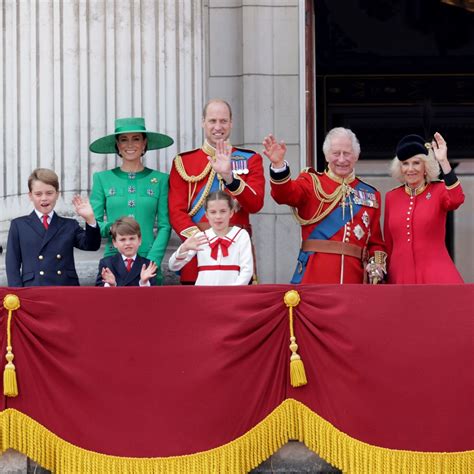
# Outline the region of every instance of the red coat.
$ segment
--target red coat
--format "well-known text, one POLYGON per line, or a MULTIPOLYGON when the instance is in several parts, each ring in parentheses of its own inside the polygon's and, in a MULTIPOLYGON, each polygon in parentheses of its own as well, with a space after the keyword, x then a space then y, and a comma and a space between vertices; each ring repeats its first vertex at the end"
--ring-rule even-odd
POLYGON ((403 185, 387 193, 386 197, 384 227, 384 234, 388 252, 388 282, 393 283, 415 284, 420 283, 436 284, 441 283, 463 283, 462 278, 449 255, 445 245, 445 228, 447 212, 458 208, 464 201, 464 195, 459 180, 453 187, 447 187, 444 182, 434 182, 430 184, 417 196, 410 196, 403 185))
MULTIPOLYGON (((175 158, 170 174, 169 188, 169 216, 172 227, 183 241, 197 230, 196 221, 188 214, 197 206, 193 204, 200 192, 207 185, 211 172, 208 157, 212 150, 206 143, 202 148, 183 153, 175 158)), ((265 190, 265 181, 261 156, 253 151, 233 148, 233 157, 240 154, 244 159, 240 161, 249 172, 245 174, 235 174, 234 182, 225 187, 221 182, 220 187, 226 189, 234 198, 238 204, 230 223, 244 228, 251 234, 249 214, 256 213, 263 207, 265 190)), ((197 277, 196 259, 189 263, 181 271, 181 282, 194 282, 197 277)), ((203 215, 198 217, 197 222, 207 222, 207 218, 203 215)), ((203 193, 202 205, 205 197, 207 193, 203 193)), ((203 207, 198 213, 202 213, 203 207)))
MULTIPOLYGON (((315 179, 319 180, 320 185, 326 194, 332 194, 341 185, 337 178, 333 179, 327 173, 316 173, 313 169, 301 173, 296 180, 285 179, 277 173, 271 172, 271 193, 276 202, 280 204, 286 204, 296 209, 300 219, 309 220, 317 214, 321 214, 330 206, 331 202, 321 202, 315 190, 315 179)), ((366 249, 371 256, 377 251, 385 252, 380 225, 380 193, 370 186, 364 183, 365 189, 370 189, 375 196, 375 206, 362 205, 359 210, 347 224, 343 225, 329 240, 349 243, 366 249)), ((314 253, 309 256, 304 275, 301 283, 363 283, 364 277, 364 269, 361 260, 355 257, 323 253, 314 253)), ((302 240, 307 240, 314 228, 321 223, 301 225, 302 240)), ((363 182, 355 177, 348 185, 353 188, 363 182)), ((344 213, 351 213, 347 205, 344 213)))

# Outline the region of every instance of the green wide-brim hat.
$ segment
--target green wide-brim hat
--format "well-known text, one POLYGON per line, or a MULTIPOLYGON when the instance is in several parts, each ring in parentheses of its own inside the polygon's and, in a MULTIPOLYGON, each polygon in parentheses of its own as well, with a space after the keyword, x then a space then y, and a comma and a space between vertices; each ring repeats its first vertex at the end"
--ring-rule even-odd
POLYGON ((91 152, 104 154, 117 153, 116 144, 116 140, 118 135, 129 133, 145 133, 147 138, 147 150, 151 150, 165 148, 173 144, 174 140, 170 137, 166 135, 146 130, 144 117, 131 117, 129 118, 121 118, 115 120, 115 129, 114 133, 103 137, 96 140, 90 144, 89 148, 91 152))

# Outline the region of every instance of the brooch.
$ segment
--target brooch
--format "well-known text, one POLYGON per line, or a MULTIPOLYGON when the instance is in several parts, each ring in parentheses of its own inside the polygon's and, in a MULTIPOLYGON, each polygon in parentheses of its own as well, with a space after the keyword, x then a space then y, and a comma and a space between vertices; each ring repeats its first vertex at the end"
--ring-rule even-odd
POLYGON ((157 178, 152 178, 150 181, 151 183, 156 184, 158 182, 157 178))
POLYGON ((364 213, 362 215, 362 220, 366 228, 369 226, 370 218, 367 212, 368 211, 364 211, 364 213))
POLYGON ((429 191, 426 196, 426 198, 428 201, 431 197, 431 193, 429 191))
POLYGON ((362 228, 358 223, 354 228, 354 233, 358 240, 362 239, 362 238, 365 234, 364 230, 362 228))

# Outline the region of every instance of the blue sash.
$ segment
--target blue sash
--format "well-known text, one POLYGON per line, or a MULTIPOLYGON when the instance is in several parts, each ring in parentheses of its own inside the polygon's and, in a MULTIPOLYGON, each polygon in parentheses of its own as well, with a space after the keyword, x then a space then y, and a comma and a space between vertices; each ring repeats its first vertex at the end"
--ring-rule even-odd
MULTIPOLYGON (((351 214, 349 206, 349 201, 351 198, 350 196, 346 198, 346 206, 344 218, 342 212, 342 207, 339 203, 336 208, 322 221, 314 228, 306 240, 318 239, 321 240, 329 240, 343 227, 351 220, 351 214)), ((300 250, 297 261, 297 265, 290 283, 295 284, 300 284, 305 273, 308 260, 310 255, 314 253, 300 250)), ((370 188, 364 183, 359 182, 354 189, 367 191, 368 192, 373 192, 373 188, 370 188)), ((354 216, 361 210, 362 206, 353 202, 352 199, 352 215, 354 216)))
MULTIPOLYGON (((205 209, 203 204, 201 206, 194 216, 193 215, 192 220, 195 224, 201 221, 205 213, 205 209)), ((211 185, 209 192, 219 191, 219 180, 216 174, 211 185)), ((192 203, 191 209, 192 208, 193 208, 199 200, 201 197, 206 187, 207 186, 203 186, 196 196, 192 203)))

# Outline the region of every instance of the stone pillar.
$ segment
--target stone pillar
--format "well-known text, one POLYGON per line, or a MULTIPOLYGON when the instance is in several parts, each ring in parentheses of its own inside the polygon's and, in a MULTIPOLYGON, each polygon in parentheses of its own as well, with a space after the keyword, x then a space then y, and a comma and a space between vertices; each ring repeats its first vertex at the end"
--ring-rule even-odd
MULTIPOLYGON (((294 174, 300 171, 302 150, 299 130, 306 128, 300 122, 301 97, 300 81, 299 38, 300 7, 298 0, 252 2, 245 0, 210 0, 208 16, 208 66, 207 97, 223 97, 232 104, 234 113, 232 143, 262 152, 262 138, 272 131, 278 139, 285 140, 288 146, 288 158, 294 174)), ((276 205, 270 196, 268 181, 268 163, 264 157, 267 180, 267 191, 263 210, 257 215, 252 217, 257 255, 259 279, 261 283, 285 283, 289 281, 296 259, 299 242, 299 227, 294 220, 288 207, 276 205)))
MULTIPOLYGON (((93 172, 117 166, 118 162, 116 155, 97 155, 89 153, 88 146, 91 141, 112 131, 115 117, 144 116, 148 128, 166 133, 175 139, 175 144, 166 150, 148 152, 145 159, 146 166, 168 172, 173 157, 179 151, 193 148, 201 143, 201 112, 203 104, 204 51, 203 46, 202 0, 135 0, 43 1, 2 0, 0 11, 0 21, 4 28, 0 41, 0 143, 0 244, 5 248, 9 222, 12 218, 30 213, 32 208, 27 195, 27 178, 35 167, 52 168, 58 173, 62 192, 56 208, 60 214, 69 216, 73 214, 71 199, 75 193, 89 194, 93 172)), ((7 284, 0 256, 0 284, 7 284)), ((81 257, 88 261, 95 266, 98 255, 81 257)))

